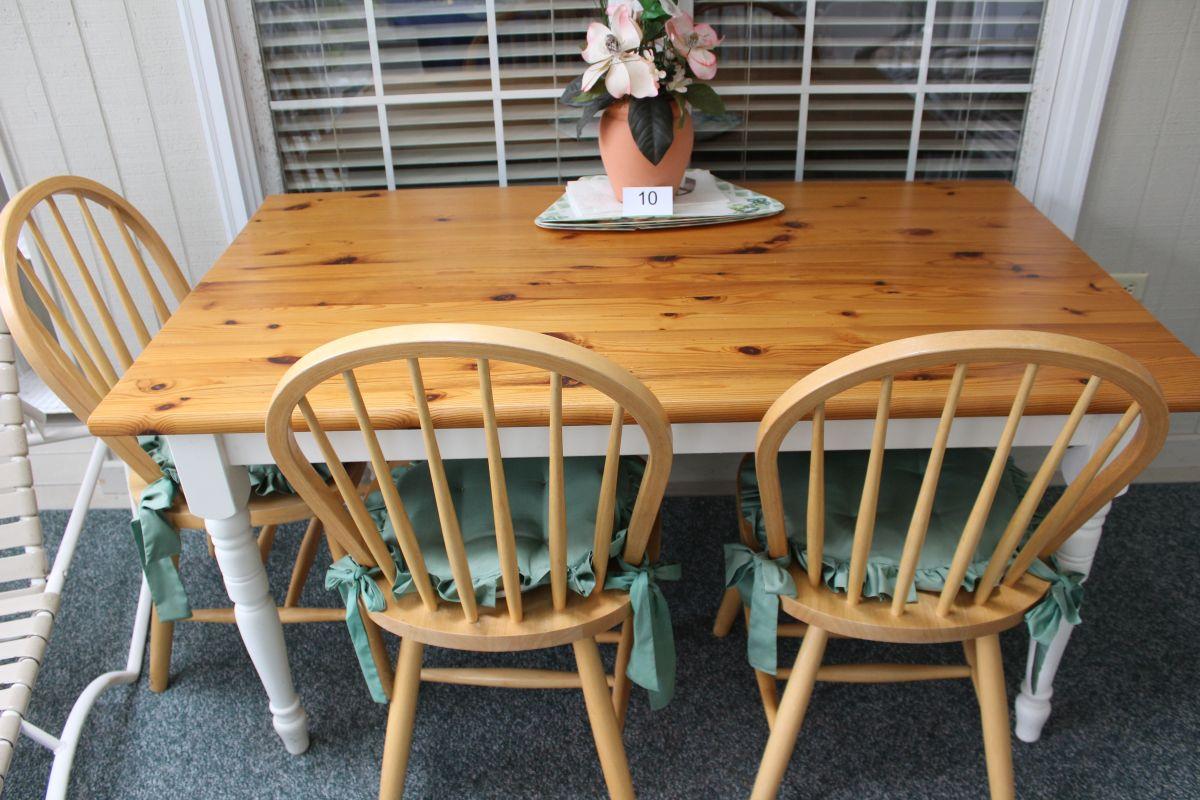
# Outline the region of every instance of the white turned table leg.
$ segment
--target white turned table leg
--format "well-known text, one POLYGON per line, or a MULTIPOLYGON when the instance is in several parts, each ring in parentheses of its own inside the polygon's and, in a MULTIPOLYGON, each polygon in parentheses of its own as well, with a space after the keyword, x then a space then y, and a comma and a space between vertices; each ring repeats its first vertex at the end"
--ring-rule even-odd
MULTIPOLYGON (((1015 703, 1015 733, 1020 740, 1027 742, 1037 741, 1050 714, 1054 680, 1070 637, 1075 626, 1064 621, 1048 649, 1040 671, 1037 691, 1033 690, 1031 679, 1034 661, 1035 643, 1030 642, 1025 675, 1015 703)), ((1104 506, 1061 546, 1057 553, 1058 562, 1063 569, 1082 574, 1086 577, 1089 573, 1099 544, 1105 519, 1111 508, 1110 502, 1104 506)), ((1068 481, 1074 480, 1094 451, 1089 445, 1069 449, 1063 461, 1063 472, 1068 481)))
POLYGON ((308 750, 307 716, 294 689, 279 615, 270 593, 267 576, 251 526, 248 509, 249 483, 246 467, 228 465, 219 437, 206 435, 167 437, 190 510, 205 519, 227 592, 234 605, 235 616, 242 639, 268 696, 274 727, 289 753, 299 754, 308 750))

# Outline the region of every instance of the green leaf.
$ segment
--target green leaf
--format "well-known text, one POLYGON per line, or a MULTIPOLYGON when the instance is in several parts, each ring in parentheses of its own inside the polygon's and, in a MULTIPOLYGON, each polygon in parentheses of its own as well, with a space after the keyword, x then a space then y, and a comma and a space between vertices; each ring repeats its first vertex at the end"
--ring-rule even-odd
POLYGON ((628 120, 633 138, 643 156, 654 165, 659 164, 672 144, 674 136, 672 105, 669 97, 665 92, 655 97, 631 99, 628 120))
POLYGON ((583 78, 582 75, 575 78, 565 89, 560 99, 560 101, 569 106, 582 108, 598 98, 602 93, 606 93, 602 87, 585 92, 582 89, 582 82, 583 78))
POLYGON ((577 139, 581 138, 583 130, 592 118, 610 105, 616 100, 606 91, 582 108, 581 114, 577 124, 577 129, 576 133, 577 139))
POLYGON ((642 45, 647 46, 655 40, 662 36, 665 28, 666 18, 654 19, 648 19, 643 16, 642 25, 643 34, 642 39, 642 45))
POLYGON ((670 15, 662 6, 660 0, 642 0, 642 5, 643 9, 642 18, 643 22, 650 20, 656 20, 668 18, 670 15))
POLYGON ((707 84, 693 83, 686 87, 684 98, 692 106, 699 111, 709 114, 722 114, 726 112, 726 107, 723 101, 713 88, 707 84))

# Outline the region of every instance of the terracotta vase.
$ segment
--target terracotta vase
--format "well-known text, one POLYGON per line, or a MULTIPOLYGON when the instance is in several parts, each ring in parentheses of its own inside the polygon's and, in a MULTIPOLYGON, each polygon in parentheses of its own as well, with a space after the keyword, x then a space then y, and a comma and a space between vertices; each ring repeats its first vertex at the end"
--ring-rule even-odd
POLYGON ((689 114, 682 129, 678 125, 680 111, 678 105, 673 103, 675 125, 673 142, 657 166, 644 157, 637 146, 628 124, 629 100, 623 100, 609 106, 602 114, 599 127, 599 141, 600 155, 617 200, 621 200, 623 187, 663 186, 679 187, 691 158, 694 141, 694 128, 689 114))

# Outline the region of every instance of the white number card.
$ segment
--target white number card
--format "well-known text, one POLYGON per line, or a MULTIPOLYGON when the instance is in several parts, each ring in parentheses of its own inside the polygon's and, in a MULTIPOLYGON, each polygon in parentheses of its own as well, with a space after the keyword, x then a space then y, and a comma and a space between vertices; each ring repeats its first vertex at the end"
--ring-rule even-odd
POLYGON ((670 216, 673 212, 673 188, 668 186, 657 187, 624 187, 622 216, 670 216))

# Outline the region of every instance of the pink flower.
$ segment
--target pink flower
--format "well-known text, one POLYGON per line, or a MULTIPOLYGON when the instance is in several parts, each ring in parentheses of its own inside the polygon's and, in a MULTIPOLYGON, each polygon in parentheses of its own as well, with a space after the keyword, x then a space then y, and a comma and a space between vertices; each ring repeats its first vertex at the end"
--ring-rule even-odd
POLYGON ((587 32, 587 44, 581 55, 589 65, 584 74, 581 89, 588 92, 603 75, 607 91, 616 99, 631 94, 635 97, 652 97, 658 94, 657 72, 652 59, 635 51, 641 45, 642 31, 634 20, 629 5, 615 5, 615 14, 609 18, 610 28, 599 22, 591 22, 587 32))
POLYGON ((672 44, 681 57, 685 58, 694 75, 701 80, 711 80, 716 74, 717 57, 711 50, 721 42, 712 26, 702 23, 697 25, 687 13, 681 12, 666 22, 666 29, 672 44))

